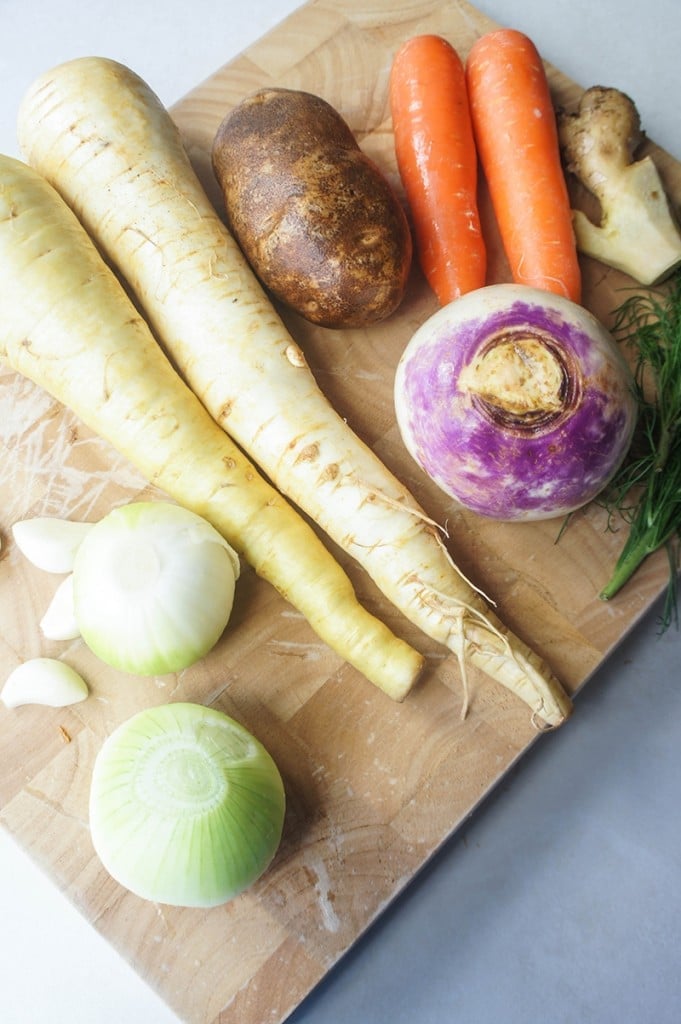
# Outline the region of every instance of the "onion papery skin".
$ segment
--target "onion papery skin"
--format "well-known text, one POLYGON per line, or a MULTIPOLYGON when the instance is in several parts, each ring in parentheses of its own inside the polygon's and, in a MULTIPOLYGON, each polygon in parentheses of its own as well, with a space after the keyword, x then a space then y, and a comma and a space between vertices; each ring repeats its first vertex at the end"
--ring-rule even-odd
POLYGON ((118 507, 92 526, 76 554, 73 573, 73 602, 76 622, 85 643, 104 662, 124 672, 146 676, 180 672, 203 658, 221 638, 231 616, 239 570, 237 555, 210 523, 183 507, 161 501, 139 501, 118 507))
POLYGON ((192 703, 177 702, 143 710, 116 727, 99 750, 92 773, 89 810, 91 838, 100 862, 117 882, 142 899, 175 906, 208 908, 227 903, 253 884, 269 866, 281 841, 285 811, 285 790, 278 768, 267 750, 245 727, 220 711, 192 703))
POLYGON ((563 516, 587 504, 603 489, 624 458, 631 443, 638 410, 631 373, 611 334, 585 308, 563 297, 522 285, 498 284, 471 292, 437 311, 414 333, 398 364, 395 379, 395 411, 402 440, 414 460, 441 489, 461 505, 482 516, 503 521, 530 521, 563 516), (516 368, 509 374, 508 356, 516 368))

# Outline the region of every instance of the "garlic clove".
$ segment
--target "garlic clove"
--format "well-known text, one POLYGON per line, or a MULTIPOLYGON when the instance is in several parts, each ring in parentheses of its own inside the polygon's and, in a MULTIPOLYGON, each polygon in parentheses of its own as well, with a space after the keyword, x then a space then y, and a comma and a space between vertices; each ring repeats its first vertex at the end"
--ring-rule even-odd
POLYGON ((68 640, 75 639, 80 636, 80 630, 76 620, 73 595, 73 574, 69 574, 58 586, 48 607, 40 623, 41 630, 46 638, 54 640, 68 640))
POLYGON ((36 567, 52 573, 66 573, 72 571, 76 553, 82 541, 94 524, 49 517, 36 517, 15 523, 12 528, 14 540, 24 556, 36 567))
POLYGON ((64 707, 84 700, 89 694, 87 685, 83 679, 74 669, 57 659, 40 657, 26 660, 11 672, 0 693, 0 699, 9 709, 28 704, 39 704, 54 707, 64 707))

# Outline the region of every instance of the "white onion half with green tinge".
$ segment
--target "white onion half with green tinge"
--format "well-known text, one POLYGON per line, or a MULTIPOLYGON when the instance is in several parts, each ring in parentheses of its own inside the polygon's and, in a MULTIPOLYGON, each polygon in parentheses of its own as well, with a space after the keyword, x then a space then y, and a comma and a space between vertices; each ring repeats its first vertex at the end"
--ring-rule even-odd
POLYGON ((192 703, 173 703, 141 711, 118 727, 104 743, 95 760, 90 793, 90 825, 93 844, 104 867, 115 880, 141 898, 164 904, 188 907, 212 907, 228 902, 255 882, 269 866, 280 844, 285 810, 285 791, 278 768, 268 751, 245 727, 220 711, 192 703))
POLYGON ((91 528, 78 549, 73 570, 73 595, 75 619, 85 643, 101 660, 122 671, 140 675, 157 675, 181 671, 199 660, 212 649, 224 631, 231 614, 239 568, 238 556, 211 524, 194 513, 172 503, 160 502, 134 502, 113 510, 91 528))

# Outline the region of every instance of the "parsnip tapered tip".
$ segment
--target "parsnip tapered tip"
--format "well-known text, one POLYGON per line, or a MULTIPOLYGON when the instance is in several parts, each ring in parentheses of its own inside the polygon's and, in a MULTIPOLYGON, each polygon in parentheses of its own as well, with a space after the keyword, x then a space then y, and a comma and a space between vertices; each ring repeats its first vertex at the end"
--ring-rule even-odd
POLYGON ((563 692, 559 697, 554 706, 548 708, 544 705, 534 710, 531 717, 531 724, 540 732, 547 732, 555 730, 564 724, 571 717, 573 710, 573 705, 571 699, 563 692))

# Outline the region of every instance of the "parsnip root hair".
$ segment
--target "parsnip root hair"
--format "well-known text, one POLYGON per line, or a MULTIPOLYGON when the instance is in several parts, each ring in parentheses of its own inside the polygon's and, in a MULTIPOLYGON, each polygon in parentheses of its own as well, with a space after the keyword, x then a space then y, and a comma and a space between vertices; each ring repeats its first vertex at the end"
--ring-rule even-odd
POLYGON ((185 153, 178 130, 157 96, 133 71, 110 60, 94 57, 67 62, 40 77, 31 87, 19 111, 19 139, 25 158, 57 188, 134 292, 136 299, 178 369, 213 417, 285 495, 310 516, 344 550, 354 556, 393 604, 426 634, 516 693, 549 727, 561 724, 570 713, 571 703, 562 686, 536 654, 500 623, 479 593, 455 570, 437 532, 413 497, 329 405, 300 351, 210 202, 185 153))

